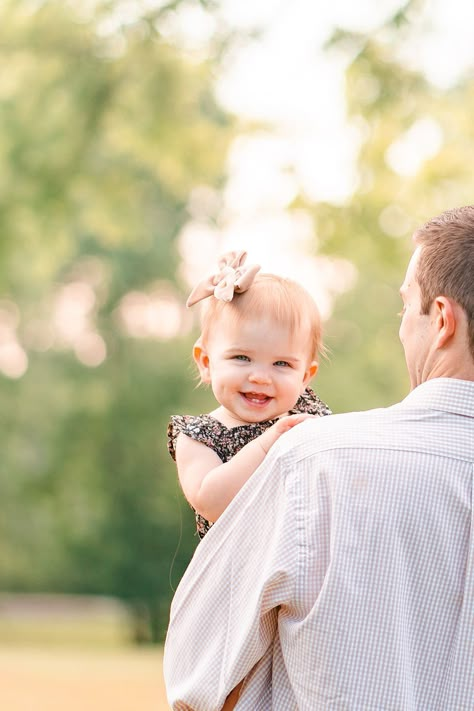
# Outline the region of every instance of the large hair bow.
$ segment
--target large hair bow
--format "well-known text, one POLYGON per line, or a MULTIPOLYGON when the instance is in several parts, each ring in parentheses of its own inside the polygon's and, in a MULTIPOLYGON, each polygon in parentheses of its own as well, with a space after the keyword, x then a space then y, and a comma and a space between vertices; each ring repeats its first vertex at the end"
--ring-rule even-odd
POLYGON ((219 271, 201 281, 196 285, 187 299, 186 306, 190 307, 201 300, 213 295, 218 299, 228 302, 232 300, 234 293, 242 293, 248 289, 260 269, 260 265, 252 265, 246 266, 244 263, 248 254, 244 251, 233 251, 225 254, 220 257, 218 263, 219 271))

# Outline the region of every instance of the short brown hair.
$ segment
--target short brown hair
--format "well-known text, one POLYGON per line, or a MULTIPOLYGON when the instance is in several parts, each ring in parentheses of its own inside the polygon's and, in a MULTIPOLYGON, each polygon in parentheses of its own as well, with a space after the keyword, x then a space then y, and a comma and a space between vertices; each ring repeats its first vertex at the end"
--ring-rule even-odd
POLYGON ((294 330, 301 328, 307 329, 309 360, 317 359, 318 354, 324 355, 325 351, 322 340, 322 330, 320 314, 314 299, 302 286, 292 280, 273 274, 258 273, 248 290, 240 294, 235 293, 232 301, 226 302, 217 299, 212 296, 205 300, 201 320, 201 335, 199 341, 205 346, 213 326, 221 316, 238 323, 242 319, 250 316, 261 319, 272 318, 294 330))
POLYGON ((435 298, 441 295, 451 298, 462 307, 467 316, 469 345, 471 354, 474 360, 474 204, 449 210, 430 220, 415 232, 413 238, 416 244, 422 247, 418 264, 417 279, 420 289, 422 314, 427 314, 435 298))

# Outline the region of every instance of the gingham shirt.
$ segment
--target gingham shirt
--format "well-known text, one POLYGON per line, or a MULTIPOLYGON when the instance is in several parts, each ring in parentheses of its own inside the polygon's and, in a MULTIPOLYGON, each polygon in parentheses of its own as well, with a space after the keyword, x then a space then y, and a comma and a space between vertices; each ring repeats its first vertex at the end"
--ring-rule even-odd
POLYGON ((473 504, 474 452, 474 382, 437 378, 419 386, 402 402, 390 408, 307 420, 280 438, 262 464, 200 544, 175 595, 165 650, 164 669, 169 701, 176 710, 214 711, 220 708, 230 690, 246 677, 237 707, 238 711, 474 711, 474 553, 473 504))

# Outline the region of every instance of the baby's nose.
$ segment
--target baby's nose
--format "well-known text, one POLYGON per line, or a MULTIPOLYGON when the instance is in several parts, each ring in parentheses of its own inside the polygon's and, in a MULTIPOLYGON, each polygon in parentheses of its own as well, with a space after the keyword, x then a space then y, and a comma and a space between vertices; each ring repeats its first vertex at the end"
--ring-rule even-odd
POLYGON ((271 384, 271 377, 269 371, 265 368, 254 368, 249 376, 249 381, 253 383, 264 384, 271 384))

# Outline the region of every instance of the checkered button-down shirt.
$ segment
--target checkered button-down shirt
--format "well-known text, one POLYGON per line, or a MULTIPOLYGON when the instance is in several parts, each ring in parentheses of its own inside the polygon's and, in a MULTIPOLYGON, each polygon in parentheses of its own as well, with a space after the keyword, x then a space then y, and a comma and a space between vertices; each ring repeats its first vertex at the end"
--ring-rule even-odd
POLYGON ((307 420, 282 437, 199 546, 174 598, 165 652, 164 670, 170 704, 176 710, 213 711, 219 709, 234 685, 246 678, 237 707, 238 711, 474 711, 474 546, 473 505, 474 453, 474 382, 435 378, 416 388, 404 401, 390 408, 307 420))

